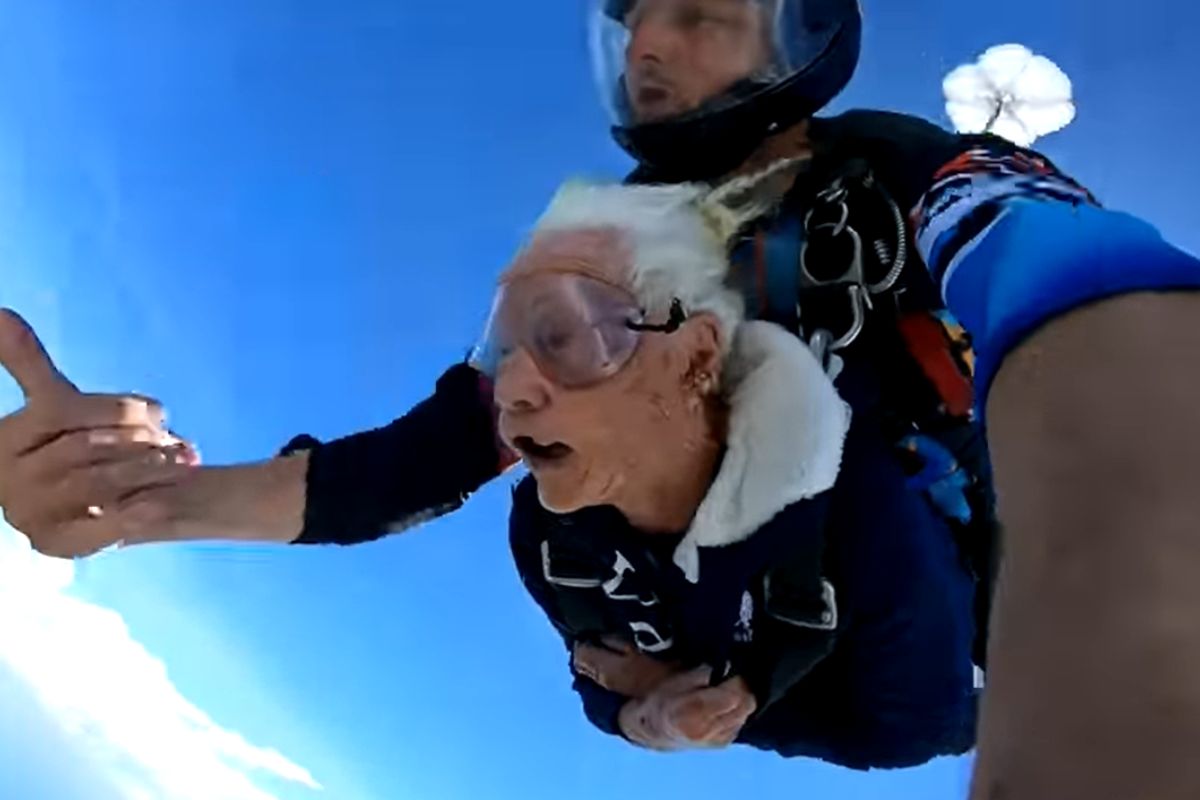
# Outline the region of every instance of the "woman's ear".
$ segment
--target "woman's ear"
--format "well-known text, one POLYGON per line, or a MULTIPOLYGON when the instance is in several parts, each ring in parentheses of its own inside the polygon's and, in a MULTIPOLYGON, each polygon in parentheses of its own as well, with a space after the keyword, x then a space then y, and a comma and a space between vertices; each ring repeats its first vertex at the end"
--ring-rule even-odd
POLYGON ((687 376, 697 386, 705 390, 704 394, 711 394, 720 386, 725 344, 719 319, 716 315, 710 312, 699 312, 689 317, 682 331, 686 331, 689 357, 687 376))

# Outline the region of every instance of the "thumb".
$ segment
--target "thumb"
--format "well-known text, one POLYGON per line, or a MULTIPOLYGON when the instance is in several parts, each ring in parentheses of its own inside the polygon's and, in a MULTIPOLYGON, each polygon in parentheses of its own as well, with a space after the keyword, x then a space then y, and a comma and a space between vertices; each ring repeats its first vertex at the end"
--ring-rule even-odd
POLYGON ((34 331, 22 317, 10 309, 0 309, 0 365, 10 374, 20 387, 27 400, 68 390, 77 391, 75 387, 56 367, 34 331))

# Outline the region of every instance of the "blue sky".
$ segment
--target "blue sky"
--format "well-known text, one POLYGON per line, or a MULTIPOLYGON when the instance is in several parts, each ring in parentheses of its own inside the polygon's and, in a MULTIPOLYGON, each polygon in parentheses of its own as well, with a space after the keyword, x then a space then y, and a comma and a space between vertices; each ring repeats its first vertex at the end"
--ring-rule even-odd
MULTIPOLYGON (((560 180, 575 174, 618 176, 628 165, 610 141, 592 88, 578 4, 280 0, 95 0, 0 0, 0 302, 26 313, 73 380, 90 390, 138 390, 164 398, 177 428, 198 441, 209 463, 259 459, 302 430, 325 438, 384 423, 426 395, 441 370, 464 353, 486 312, 491 280, 560 180)), ((671 757, 645 755, 589 729, 576 706, 559 642, 524 595, 508 559, 504 531, 509 478, 486 488, 458 515, 381 543, 343 551, 215 546, 138 548, 72 565, 44 565, 0 529, 0 795, 20 800, 191 799, 607 798, 619 790, 666 798, 727 797, 950 798, 963 797, 969 763, 951 760, 904 773, 861 775, 744 751, 671 757)), ((1014 0, 1005 4, 866 0, 868 27, 863 68, 837 107, 874 106, 942 118, 940 77, 992 44, 1018 40, 1058 61, 1075 81, 1081 116, 1072 127, 1038 145, 1112 205, 1145 215, 1191 251, 1200 251, 1194 191, 1200 182, 1193 81, 1200 56, 1190 45, 1200 9, 1160 0, 1130 5, 1109 0, 1014 0)), ((0 411, 18 407, 16 387, 0 378, 0 411)))

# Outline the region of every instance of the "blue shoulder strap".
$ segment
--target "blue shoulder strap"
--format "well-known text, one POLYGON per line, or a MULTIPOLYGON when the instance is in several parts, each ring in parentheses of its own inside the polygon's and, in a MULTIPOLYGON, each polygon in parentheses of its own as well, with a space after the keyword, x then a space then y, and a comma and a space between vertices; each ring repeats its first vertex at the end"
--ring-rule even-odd
POLYGON ((732 254, 735 280, 745 300, 747 315, 753 318, 769 320, 794 330, 797 320, 797 302, 800 291, 800 261, 804 235, 802 220, 797 213, 784 213, 772 219, 768 227, 760 228, 736 244, 732 254))

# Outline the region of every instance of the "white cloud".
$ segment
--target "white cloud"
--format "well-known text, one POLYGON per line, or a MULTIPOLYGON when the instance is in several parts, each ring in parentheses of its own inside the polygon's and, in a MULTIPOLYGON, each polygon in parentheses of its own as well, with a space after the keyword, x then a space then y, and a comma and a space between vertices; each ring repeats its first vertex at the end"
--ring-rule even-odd
POLYGON ((111 772, 111 777, 129 800, 273 800, 274 795, 255 781, 266 778, 316 790, 321 788, 311 773, 275 750, 254 744, 217 723, 184 696, 171 681, 164 663, 135 640, 118 612, 72 597, 68 591, 74 579, 74 566, 70 561, 51 560, 32 552, 25 538, 0 522, 0 660, 29 686, 29 690, 61 726, 111 772))
POLYGON ((1040 137, 1063 129, 1074 120, 1076 112, 1071 81, 1062 69, 1046 57, 1037 55, 1020 44, 1009 44, 989 48, 976 63, 960 66, 947 75, 943 84, 947 113, 959 133, 991 132, 1022 146, 1030 146, 1040 137))

